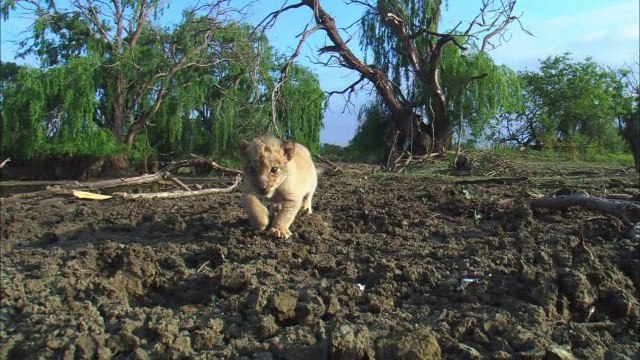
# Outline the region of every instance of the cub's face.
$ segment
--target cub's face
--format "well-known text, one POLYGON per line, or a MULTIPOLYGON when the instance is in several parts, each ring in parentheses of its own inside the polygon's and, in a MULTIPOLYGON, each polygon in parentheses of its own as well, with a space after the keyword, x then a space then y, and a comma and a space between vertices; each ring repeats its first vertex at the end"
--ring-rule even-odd
POLYGON ((242 141, 241 148, 244 158, 243 170, 245 178, 258 194, 268 198, 272 197, 277 188, 283 183, 287 176, 287 164, 293 155, 295 144, 288 142, 283 143, 279 140, 275 138, 259 138, 250 142, 242 141))

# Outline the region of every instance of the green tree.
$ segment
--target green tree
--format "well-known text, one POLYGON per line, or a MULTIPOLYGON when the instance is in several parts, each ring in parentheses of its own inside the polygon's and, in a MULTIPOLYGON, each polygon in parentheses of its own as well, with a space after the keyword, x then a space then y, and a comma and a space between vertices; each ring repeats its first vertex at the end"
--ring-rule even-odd
POLYGON ((512 112, 506 112, 504 116, 503 140, 517 143, 523 146, 533 145, 537 147, 548 146, 560 142, 568 142, 583 147, 595 147, 612 151, 620 151, 624 146, 616 124, 617 119, 623 114, 632 102, 632 98, 624 94, 624 84, 620 79, 616 70, 605 68, 588 57, 583 61, 575 61, 568 53, 558 56, 548 57, 542 61, 539 72, 525 71, 518 73, 522 83, 525 101, 524 107, 512 112))
POLYGON ((317 76, 308 69, 293 63, 289 70, 289 79, 285 82, 282 90, 279 94, 279 98, 276 104, 278 121, 280 132, 293 139, 308 146, 310 151, 314 153, 320 151, 320 134, 323 124, 323 119, 327 104, 325 95, 320 86, 317 76))
MULTIPOLYGON (((455 131, 468 131, 471 138, 477 139, 490 136, 492 121, 500 112, 513 111, 520 107, 522 100, 520 93, 520 83, 515 72, 505 66, 497 66, 486 52, 473 51, 464 56, 458 47, 448 46, 443 49, 442 59, 439 69, 443 92, 448 100, 446 111, 448 120, 446 129, 449 139, 455 131)), ((378 98, 372 106, 363 108, 364 112, 359 118, 360 125, 352 143, 361 151, 378 152, 384 148, 388 153, 389 147, 380 141, 381 130, 388 145, 393 142, 399 132, 395 126, 390 112, 381 110, 379 106, 382 102, 378 98), (367 121, 374 121, 378 134, 359 133, 363 131, 368 132, 367 121), (374 111, 371 115, 366 114, 367 111, 374 111), (365 138, 373 136, 370 140, 365 138)), ((408 102, 412 104, 414 113, 425 119, 429 119, 433 110, 432 91, 424 82, 415 77, 410 76, 397 82, 407 82, 408 89, 406 97, 408 102)), ((410 146, 416 146, 416 140, 410 141, 405 140, 397 145, 398 150, 415 152, 410 146)), ((432 121, 427 127, 430 134, 436 130, 430 127, 435 126, 432 121)), ((424 142, 423 147, 434 146, 429 142, 424 142)))
MULTIPOLYGON (((389 119, 398 135, 395 139, 404 147, 407 143, 414 154, 424 154, 430 151, 439 151, 451 146, 452 119, 449 113, 451 104, 443 85, 441 72, 445 69, 442 65, 442 59, 447 47, 456 47, 465 54, 472 51, 483 52, 492 48, 491 38, 501 39, 508 26, 520 18, 514 14, 515 0, 504 1, 482 0, 480 14, 463 30, 452 29, 447 32, 441 32, 439 23, 442 4, 441 0, 403 0, 349 1, 352 6, 360 5, 365 10, 361 23, 362 35, 360 39, 363 49, 373 57, 370 64, 355 55, 343 37, 332 16, 325 11, 318 0, 301 0, 271 14, 261 23, 265 28, 269 27, 283 11, 306 7, 313 11, 316 26, 303 32, 301 42, 316 31, 324 31, 330 44, 319 49, 319 53, 328 57, 323 63, 329 66, 338 66, 353 70, 361 75, 360 79, 343 91, 336 91, 343 94, 365 81, 370 82, 390 115, 389 119), (412 96, 420 90, 423 102, 413 102, 421 96, 412 96), (474 48, 474 42, 481 44, 474 48), (419 82, 420 86, 412 85, 419 82)), ((456 85, 465 90, 470 82, 489 75, 484 73, 474 73, 456 85)))
MULTIPOLYGON (((90 0, 67 2, 65 8, 58 7, 58 3, 52 0, 31 1, 27 0, 3 0, 1 10, 5 18, 18 6, 25 12, 34 14, 33 36, 22 41, 23 54, 36 54, 39 58, 43 69, 64 64, 77 54, 98 60, 97 70, 103 75, 97 91, 101 98, 98 121, 112 132, 114 144, 124 144, 130 149, 138 132, 143 129, 156 114, 167 96, 173 93, 174 88, 184 85, 176 82, 176 74, 188 67, 207 66, 222 59, 232 61, 222 56, 211 56, 214 48, 222 51, 233 44, 217 42, 214 35, 226 22, 222 19, 229 10, 224 0, 215 1, 205 6, 185 10, 182 23, 173 31, 154 25, 153 21, 159 18, 168 1, 121 0, 109 2, 97 2, 90 0)), ((112 165, 118 170, 128 167, 126 156, 113 158, 112 165)))
POLYGON ((2 140, 3 154, 10 156, 18 163, 37 158, 94 157, 109 155, 116 151, 109 131, 100 127, 93 121, 98 104, 95 95, 95 85, 96 79, 92 71, 96 66, 95 60, 74 56, 69 58, 65 66, 55 67, 45 70, 36 69, 28 67, 21 67, 14 80, 4 86, 2 100, 3 133, 2 140))
POLYGON ((265 38, 257 37, 248 25, 230 24, 216 33, 221 42, 234 44, 227 57, 239 59, 236 61, 221 61, 210 67, 194 67, 181 72, 178 78, 189 84, 177 89, 185 94, 169 98, 160 109, 152 125, 148 127, 149 142, 159 153, 178 156, 194 152, 205 156, 228 157, 237 155, 237 145, 241 140, 261 135, 268 131, 271 110, 276 110, 277 132, 305 144, 314 152, 319 148, 319 138, 325 106, 325 96, 321 89, 316 75, 307 69, 292 63, 289 74, 289 81, 285 82, 272 108, 270 95, 276 85, 283 60, 268 43, 265 38), (178 121, 182 123, 180 130, 172 133, 166 131, 165 121, 178 121))

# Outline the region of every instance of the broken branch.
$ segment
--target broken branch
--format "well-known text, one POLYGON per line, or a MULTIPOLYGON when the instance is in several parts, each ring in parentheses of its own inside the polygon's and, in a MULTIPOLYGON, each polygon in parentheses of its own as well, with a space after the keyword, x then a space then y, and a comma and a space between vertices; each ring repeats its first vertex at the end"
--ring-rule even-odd
POLYGON ((640 218, 640 205, 625 201, 599 198, 590 196, 586 193, 574 193, 576 194, 562 195, 554 197, 547 197, 531 200, 530 204, 532 208, 550 208, 560 210, 564 210, 573 206, 579 206, 595 212, 631 219, 636 219, 640 218))
POLYGON ((171 199, 204 195, 213 194, 223 193, 227 193, 232 191, 238 186, 240 182, 242 177, 238 175, 234 183, 226 188, 216 188, 199 190, 191 191, 177 191, 169 192, 149 193, 131 194, 123 192, 116 192, 111 195, 116 196, 126 199, 154 199, 158 198, 163 199, 171 199))

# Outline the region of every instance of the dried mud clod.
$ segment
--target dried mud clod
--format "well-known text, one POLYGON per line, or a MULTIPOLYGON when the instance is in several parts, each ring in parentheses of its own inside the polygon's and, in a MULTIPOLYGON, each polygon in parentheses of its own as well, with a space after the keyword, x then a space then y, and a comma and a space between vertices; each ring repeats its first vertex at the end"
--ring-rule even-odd
MULTIPOLYGON (((590 212, 577 206, 564 210, 528 207, 528 194, 541 192, 540 184, 527 181, 477 183, 414 175, 372 175, 368 172, 349 172, 346 165, 339 176, 325 177, 320 182, 313 215, 302 216, 291 226, 292 238, 278 241, 250 230, 236 192, 173 200, 88 202, 62 197, 13 201, 3 205, 1 241, 0 358, 121 358, 216 358, 297 359, 320 358, 508 359, 519 358, 634 358, 640 351, 640 243, 628 234, 635 225, 622 218, 590 212)), ((594 177, 586 185, 594 195, 627 191, 626 181, 612 182, 594 177)))

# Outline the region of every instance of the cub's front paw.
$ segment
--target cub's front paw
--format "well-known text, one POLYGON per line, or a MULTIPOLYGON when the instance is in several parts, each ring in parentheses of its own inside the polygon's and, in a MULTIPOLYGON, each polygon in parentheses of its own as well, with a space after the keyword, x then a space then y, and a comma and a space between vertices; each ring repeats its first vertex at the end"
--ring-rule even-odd
POLYGON ((268 230, 268 234, 277 238, 284 239, 286 239, 290 237, 291 236, 291 232, 287 229, 279 229, 271 228, 268 230))
POLYGON ((268 224, 268 220, 267 222, 261 221, 252 221, 251 223, 254 229, 255 229, 259 232, 262 232, 267 230, 268 224))

